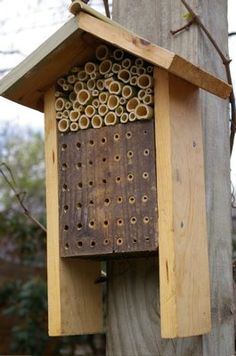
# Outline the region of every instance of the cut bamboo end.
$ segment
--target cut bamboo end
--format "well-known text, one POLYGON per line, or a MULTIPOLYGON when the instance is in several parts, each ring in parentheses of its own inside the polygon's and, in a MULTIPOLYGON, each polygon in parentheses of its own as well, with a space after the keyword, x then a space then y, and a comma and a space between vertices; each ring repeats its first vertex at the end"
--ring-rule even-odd
POLYGON ((65 108, 66 110, 70 110, 72 107, 72 103, 69 101, 68 100, 65 104, 65 108))
POLYGON ((135 110, 135 114, 137 118, 137 119, 141 120, 139 119, 149 119, 153 117, 153 108, 147 105, 143 104, 139 104, 136 108, 135 110))
POLYGON ((67 92, 73 90, 73 86, 70 84, 63 84, 62 87, 63 90, 67 92))
POLYGON ((101 116, 97 114, 93 116, 91 120, 91 124, 93 128, 101 128, 103 124, 103 120, 101 116))
POLYGON ((78 109, 81 104, 76 100, 73 102, 73 110, 78 110, 78 109))
POLYGON ((67 110, 65 110, 62 112, 63 116, 63 118, 69 118, 70 111, 66 109, 67 110))
POLYGON ((66 101, 64 98, 57 98, 55 102, 55 110, 58 111, 62 111, 64 109, 66 101))
POLYGON ((99 66, 99 73, 103 75, 110 73, 112 68, 112 61, 107 59, 103 61, 102 61, 99 66))
POLYGON ((94 89, 95 89, 96 85, 96 83, 94 79, 89 79, 87 83, 87 89, 91 91, 94 89))
POLYGON ((63 118, 63 116, 62 112, 56 112, 56 119, 58 120, 62 118, 63 118))
POLYGON ((138 74, 137 71, 138 67, 136 65, 132 65, 134 66, 131 66, 130 71, 131 75, 137 75, 138 74))
POLYGON ((70 125, 70 130, 73 132, 75 132, 79 130, 79 126, 77 122, 72 122, 70 125))
POLYGON ((74 84, 76 82, 77 78, 74 74, 73 75, 69 75, 67 78, 67 82, 70 84, 74 84))
POLYGON ((109 95, 109 93, 107 92, 103 92, 101 93, 100 93, 98 98, 100 103, 104 104, 107 103, 109 95))
POLYGON ((75 66, 71 68, 71 73, 77 73, 82 69, 79 67, 75 66))
POLYGON ((96 86, 99 91, 103 91, 104 89, 104 80, 100 79, 98 81, 97 79, 96 86))
POLYGON ((124 83, 126 84, 129 83, 131 76, 130 71, 129 71, 126 69, 121 69, 118 73, 118 79, 119 79, 124 83))
POLYGON ((93 73, 96 73, 94 72, 98 71, 98 65, 93 62, 87 62, 85 65, 84 69, 87 74, 90 75, 93 73))
POLYGON ((122 89, 124 85, 125 84, 118 82, 120 81, 111 81, 109 85, 108 89, 111 95, 112 94, 119 95, 122 91, 122 89))
POLYGON ((72 122, 74 122, 78 121, 80 116, 80 112, 75 110, 71 110, 73 111, 70 111, 69 117, 72 122))
POLYGON ((80 116, 78 124, 80 129, 86 129, 90 126, 90 122, 89 118, 85 115, 84 114, 80 116))
POLYGON ((147 70, 146 68, 147 73, 152 74, 153 72, 153 66, 149 66, 151 65, 147 66, 147 70))
POLYGON ((124 97, 120 97, 119 100, 120 105, 125 106, 127 102, 127 101, 124 97))
POLYGON ((89 77, 85 70, 81 70, 83 71, 78 72, 77 78, 78 80, 84 82, 82 81, 87 81, 89 77))
POLYGON ((123 123, 127 123, 129 121, 129 117, 128 112, 127 114, 126 112, 122 114, 120 118, 120 122, 123 123))
POLYGON ((118 61, 119 61, 123 60, 124 56, 124 51, 118 48, 114 50, 113 53, 113 58, 118 61))
POLYGON ((75 92, 73 90, 69 95, 69 99, 71 102, 73 106, 73 102, 76 100, 76 96, 77 96, 75 92))
POLYGON ((93 99, 92 104, 95 109, 97 109, 99 106, 99 101, 96 97, 96 99, 93 99))
POLYGON ((124 111, 124 109, 120 104, 115 110, 115 114, 119 117, 121 117, 124 111))
POLYGON ((84 112, 84 106, 83 105, 79 105, 78 110, 80 113, 84 112))
POLYGON ((58 91, 55 92, 55 97, 57 98, 62 97, 62 98, 66 96, 64 92, 58 91))
POLYGON ((130 58, 126 58, 124 59, 123 59, 121 64, 124 69, 129 69, 130 68, 132 64, 132 60, 130 58))
POLYGON ((107 91, 108 90, 110 83, 114 80, 113 77, 111 77, 106 79, 105 79, 104 83, 104 87, 107 91))
POLYGON ((92 92, 92 97, 98 97, 99 95, 99 91, 96 89, 95 88, 92 92))
POLYGON ((149 105, 153 104, 154 103, 154 99, 152 95, 148 94, 146 94, 143 99, 143 103, 149 105))
POLYGON ((77 94, 77 100, 81 105, 85 105, 90 103, 91 98, 91 94, 90 93, 87 89, 81 89, 77 94))
POLYGON ((110 95, 108 99, 107 104, 109 110, 115 110, 119 105, 119 97, 115 95, 110 95))
POLYGON ((87 107, 86 105, 85 111, 85 115, 90 118, 95 115, 96 111, 94 107, 92 105, 88 105, 87 107))
POLYGON ((151 76, 147 74, 143 74, 138 77, 137 82, 138 87, 140 87, 142 89, 146 89, 152 87, 153 83, 153 77, 151 77, 151 76))
POLYGON ((78 81, 74 84, 74 91, 76 94, 82 89, 86 89, 86 87, 87 87, 85 83, 78 81))
POLYGON ((57 80, 57 84, 62 87, 65 83, 66 85, 66 80, 64 78, 60 78, 57 80))
POLYGON ((138 98, 140 101, 144 101, 143 100, 146 94, 146 91, 144 89, 140 89, 142 90, 139 90, 138 94, 138 98))
POLYGON ((127 103, 126 108, 128 112, 132 112, 135 111, 136 108, 140 103, 139 99, 136 97, 134 97, 130 99, 129 100, 127 103))
POLYGON ((135 65, 138 67, 143 67, 144 65, 144 60, 141 58, 136 58, 135 61, 135 65))
POLYGON ((112 72, 116 74, 121 70, 121 65, 117 63, 114 63, 112 66, 112 72))
POLYGON ((137 84, 137 76, 132 76, 130 79, 130 83, 132 86, 136 86, 137 84))
POLYGON ((110 54, 110 53, 109 49, 107 45, 102 45, 104 44, 100 45, 96 48, 96 58, 100 61, 102 61, 108 58, 110 54))
POLYGON ((70 122, 69 119, 63 118, 58 122, 58 129, 60 132, 64 132, 68 131, 70 126, 70 122))
POLYGON ((94 80, 96 80, 103 77, 102 76, 98 71, 96 72, 94 72, 90 74, 90 78, 94 80))
POLYGON ((145 94, 153 94, 153 89, 151 88, 147 88, 145 92, 147 93, 145 94))
POLYGON ((107 114, 108 110, 108 106, 105 104, 101 104, 100 106, 99 104, 98 111, 98 112, 100 116, 105 116, 107 114))
POLYGON ((111 126, 116 124, 117 122, 117 118, 114 112, 108 112, 105 117, 104 120, 104 124, 107 126, 111 126))
POLYGON ((136 121, 137 118, 134 112, 130 112, 129 115, 129 121, 132 122, 136 121))
POLYGON ((139 75, 146 74, 146 69, 143 67, 138 67, 137 70, 137 74, 139 75))
POLYGON ((129 99, 136 95, 136 90, 132 87, 129 85, 125 85, 122 90, 122 97, 123 97, 128 100, 129 99))

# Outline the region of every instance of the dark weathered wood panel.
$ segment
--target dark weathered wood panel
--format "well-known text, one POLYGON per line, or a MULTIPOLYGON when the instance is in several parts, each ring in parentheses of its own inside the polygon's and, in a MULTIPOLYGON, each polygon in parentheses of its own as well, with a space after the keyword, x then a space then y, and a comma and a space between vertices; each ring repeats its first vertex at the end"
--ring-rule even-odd
POLYGON ((65 257, 74 256, 94 256, 155 251, 157 250, 157 204, 154 139, 154 120, 150 120, 132 123, 123 124, 95 129, 81 130, 75 133, 58 134, 59 170, 59 198, 60 220, 61 255, 65 257))

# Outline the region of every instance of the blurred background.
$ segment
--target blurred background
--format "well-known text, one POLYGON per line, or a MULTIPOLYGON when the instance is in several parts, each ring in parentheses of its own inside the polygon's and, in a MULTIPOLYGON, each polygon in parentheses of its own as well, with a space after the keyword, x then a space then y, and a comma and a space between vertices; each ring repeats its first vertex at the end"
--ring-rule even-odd
MULTIPOLYGON (((46 234, 38 225, 25 216, 24 212, 30 211, 35 218, 45 227, 45 212, 44 131, 43 122, 43 115, 37 112, 12 103, 0 97, 0 222, 0 354, 43 355, 105 355, 105 335, 95 335, 75 337, 51 338, 47 337, 47 301, 46 278, 46 234), (20 207, 16 195, 16 191, 24 206, 20 207)), ((26 0, 22 2, 12 2, 5 0, 0 0, 0 78, 20 62, 70 18, 68 7, 70 0, 26 0)), ((236 67, 235 63, 236 55, 236 22, 234 18, 236 11, 236 5, 234 0, 229 0, 229 38, 230 58, 233 59, 231 69, 235 86, 236 84, 236 67)), ((236 150, 234 149, 231 161, 232 191, 233 195, 236 185, 236 150)), ((103 0, 91 0, 88 5, 105 14, 103 0)), ((233 207, 235 203, 232 194, 232 215, 234 230, 234 238, 236 235, 236 214, 233 207)), ((110 12, 112 10, 110 0, 110 12)))

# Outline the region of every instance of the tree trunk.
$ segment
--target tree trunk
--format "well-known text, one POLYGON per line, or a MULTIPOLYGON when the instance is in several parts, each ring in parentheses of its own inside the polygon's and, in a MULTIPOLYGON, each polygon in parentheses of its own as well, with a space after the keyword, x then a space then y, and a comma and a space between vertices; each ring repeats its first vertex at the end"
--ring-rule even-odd
MULTIPOLYGON (((159 294, 158 269, 157 259, 153 258, 122 260, 109 263, 107 352, 108 356, 132 356, 136 355, 145 356, 152 355, 171 356, 175 355, 184 356, 194 355, 213 356, 230 356, 234 354, 233 300, 232 281, 231 254, 230 183, 228 121, 228 103, 202 91, 202 113, 204 130, 206 190, 211 286, 212 322, 212 331, 209 335, 175 340, 165 340, 160 337, 159 294)), ((225 78, 224 67, 213 47, 196 25, 174 37, 170 34, 170 30, 180 28, 185 22, 183 15, 187 12, 180 1, 162 0, 113 0, 113 19, 131 30, 157 44, 180 54, 218 76, 225 78)), ((200 2, 196 0, 188 0, 189 4, 196 10, 207 27, 216 39, 220 47, 227 53, 227 2, 223 0, 208 0, 200 2)))

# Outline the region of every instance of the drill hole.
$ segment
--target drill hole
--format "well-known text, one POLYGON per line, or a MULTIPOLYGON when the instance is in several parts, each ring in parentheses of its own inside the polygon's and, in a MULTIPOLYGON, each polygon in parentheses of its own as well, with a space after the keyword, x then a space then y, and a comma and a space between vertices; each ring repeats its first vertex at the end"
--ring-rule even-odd
POLYGON ((104 202, 107 207, 110 203, 110 199, 108 198, 106 198, 104 202))
POLYGON ((123 243, 123 239, 122 238, 118 238, 117 241, 117 245, 122 245, 123 243))
POLYGON ((143 175, 142 175, 144 179, 148 179, 149 177, 149 173, 148 172, 144 172, 143 175))
POLYGON ((136 224, 137 220, 137 218, 135 217, 131 217, 130 222, 132 224, 136 224))
POLYGON ((108 222, 106 219, 104 222, 104 226, 107 227, 109 223, 108 222))
POLYGON ((146 203, 148 200, 148 196, 147 195, 143 195, 142 200, 142 202, 146 203))
POLYGON ((148 242, 150 240, 149 236, 145 236, 145 240, 148 242))
POLYGON ((117 201, 119 204, 122 203, 123 199, 120 195, 117 199, 117 201))
POLYGON ((129 198, 129 202, 130 204, 134 204, 135 202, 135 197, 134 196, 130 196, 129 198))
POLYGON ((103 241, 104 245, 106 245, 110 242, 108 241, 110 240, 106 239, 103 241))
POLYGON ((144 134, 146 135, 147 134, 147 130, 144 130, 144 134))
POLYGON ((82 208, 82 204, 81 203, 77 203, 77 209, 81 209, 82 208))
POLYGON ((83 242, 82 241, 78 241, 77 246, 78 244, 79 249, 80 248, 83 246, 83 242))
POLYGON ((69 230, 69 226, 67 225, 64 226, 64 231, 68 231, 69 230))
POLYGON ((108 141, 107 140, 106 137, 103 137, 101 141, 103 145, 104 144, 108 141))
POLYGON ((68 205, 64 205, 64 212, 66 213, 67 212, 69 208, 68 205))
POLYGON ((63 184, 62 190, 65 191, 69 188, 68 187, 66 184, 63 184))
POLYGON ((77 185, 78 189, 82 189, 83 184, 81 183, 83 182, 79 182, 77 185))
POLYGON ((69 248, 69 244, 67 242, 65 245, 65 249, 68 249, 69 248))
POLYGON ((128 150, 127 155, 128 158, 132 158, 133 156, 133 151, 129 151, 128 150))
POLYGON ((126 138, 129 139, 132 137, 132 134, 129 130, 126 134, 126 138))
POLYGON ((92 147, 94 145, 94 141, 92 140, 90 140, 89 143, 92 147))
POLYGON ((62 151, 65 151, 67 148, 67 144, 62 144, 62 148, 61 146, 62 151))
POLYGON ((123 219, 119 218, 117 221, 117 225, 120 226, 122 226, 124 224, 123 219))
POLYGON ((90 245, 92 248, 95 247, 96 244, 95 241, 91 241, 90 245))
POLYGON ((80 223, 77 224, 77 229, 80 230, 82 229, 82 224, 80 223))
POLYGON ((105 185, 107 183, 106 179, 103 179, 102 181, 105 185))
POLYGON ((94 228, 95 224, 94 220, 91 220, 89 223, 89 227, 92 228, 94 228))
POLYGON ((144 224, 148 224, 149 222, 149 217, 147 216, 146 215, 143 219, 144 224))
POLYGON ((128 181, 133 181, 134 177, 135 176, 131 173, 129 173, 127 179, 128 177, 128 181))
POLYGON ((64 172, 67 168, 67 165, 68 164, 64 163, 62 165, 62 169, 64 172))
POLYGON ((93 165, 93 161, 89 160, 89 165, 92 166, 93 165))
POLYGON ((116 155, 114 159, 116 160, 114 161, 120 161, 120 155, 116 155))
POLYGON ((104 162, 106 162, 106 158, 105 157, 101 160, 104 162))
POLYGON ((93 185, 93 181, 89 181, 89 186, 92 187, 93 185))
POLYGON ((76 146, 79 150, 81 146, 81 144, 82 143, 78 142, 77 141, 76 146))
POLYGON ((117 141, 120 139, 120 135, 117 133, 115 134, 114 135, 114 140, 117 141))
POLYGON ((78 169, 82 167, 82 163, 80 162, 79 161, 76 165, 77 170, 78 169))
POLYGON ((137 241, 137 239, 135 237, 133 240, 133 243, 136 243, 137 241))
POLYGON ((144 152, 144 156, 149 156, 150 152, 149 149, 145 149, 144 152))
POLYGON ((117 176, 116 178, 116 182, 119 183, 121 180, 120 176, 117 176))
POLYGON ((89 205, 91 206, 95 205, 94 204, 93 200, 90 200, 89 205))

